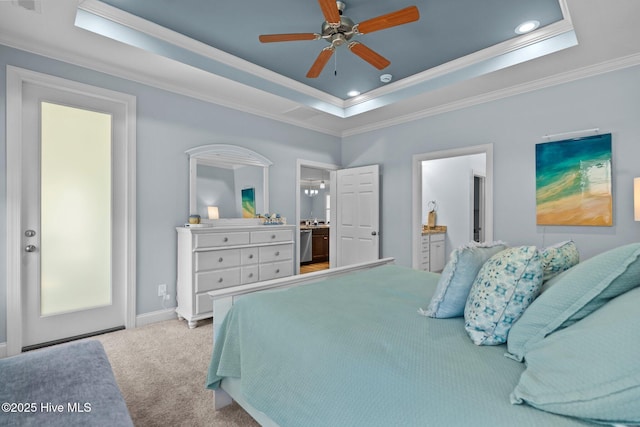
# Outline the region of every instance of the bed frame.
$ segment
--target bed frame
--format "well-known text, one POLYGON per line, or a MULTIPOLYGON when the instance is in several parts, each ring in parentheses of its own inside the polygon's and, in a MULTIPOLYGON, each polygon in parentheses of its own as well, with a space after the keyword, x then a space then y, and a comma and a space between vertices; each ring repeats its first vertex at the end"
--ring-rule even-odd
MULTIPOLYGON (((213 340, 215 344, 222 322, 236 300, 247 294, 270 289, 285 288, 303 285, 331 278, 388 264, 394 264, 394 258, 386 258, 378 260, 341 267, 278 279, 221 289, 208 292, 213 300, 213 340)), ((235 401, 258 422, 263 426, 278 426, 268 416, 252 407, 242 396, 239 379, 225 378, 218 389, 214 391, 214 409, 219 410, 235 401)))

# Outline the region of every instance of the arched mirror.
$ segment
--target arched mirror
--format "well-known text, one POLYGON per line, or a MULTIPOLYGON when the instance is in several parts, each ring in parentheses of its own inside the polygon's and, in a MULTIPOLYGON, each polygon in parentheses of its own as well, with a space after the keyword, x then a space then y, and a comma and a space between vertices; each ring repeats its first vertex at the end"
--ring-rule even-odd
POLYGON ((263 156, 251 150, 238 146, 222 144, 211 144, 190 149, 185 152, 189 156, 190 172, 190 215, 196 214, 200 215, 202 223, 227 222, 237 222, 241 219, 249 220, 257 214, 263 214, 269 212, 269 199, 268 195, 269 181, 269 167, 273 163, 263 156))

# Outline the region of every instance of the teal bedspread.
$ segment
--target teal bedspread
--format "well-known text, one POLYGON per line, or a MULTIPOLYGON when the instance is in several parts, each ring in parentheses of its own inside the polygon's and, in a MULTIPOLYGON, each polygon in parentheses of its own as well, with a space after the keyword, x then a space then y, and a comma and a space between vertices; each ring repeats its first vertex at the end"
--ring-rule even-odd
POLYGON ((281 426, 368 426, 539 426, 543 425, 564 426, 585 425, 579 421, 546 413, 524 405, 510 405, 509 395, 515 387, 525 365, 504 357, 506 346, 477 347, 466 335, 463 319, 434 319, 418 315, 418 308, 426 307, 440 275, 389 265, 291 289, 261 292, 240 298, 225 318, 215 345, 208 374, 207 386, 215 390, 224 376, 240 378, 245 399, 281 426))

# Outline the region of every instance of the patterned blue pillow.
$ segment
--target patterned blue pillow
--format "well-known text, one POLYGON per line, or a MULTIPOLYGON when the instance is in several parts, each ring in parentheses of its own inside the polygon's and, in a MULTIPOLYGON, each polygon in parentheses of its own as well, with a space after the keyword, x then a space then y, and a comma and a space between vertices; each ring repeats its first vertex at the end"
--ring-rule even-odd
POLYGON ((489 258, 507 247, 503 242, 485 243, 477 243, 473 242, 452 251, 450 259, 441 275, 435 292, 425 313, 426 316, 440 318, 463 317, 465 304, 472 285, 478 273, 484 264, 489 258))
POLYGON ((491 257, 483 266, 473 284, 466 303, 464 314, 466 331, 474 343, 478 345, 496 345, 506 342, 508 333, 512 325, 521 315, 526 308, 538 295, 542 281, 543 271, 539 252, 535 246, 521 246, 507 249, 491 257))
POLYGON ((567 270, 575 265, 579 263, 579 253, 575 244, 573 241, 565 241, 546 248, 541 251, 543 270, 543 283, 560 273, 567 270))

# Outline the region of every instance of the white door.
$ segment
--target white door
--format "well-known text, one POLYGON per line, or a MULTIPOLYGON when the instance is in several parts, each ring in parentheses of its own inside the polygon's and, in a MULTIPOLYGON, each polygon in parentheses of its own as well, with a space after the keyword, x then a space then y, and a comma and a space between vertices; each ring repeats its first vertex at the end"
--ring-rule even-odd
POLYGON ((379 259, 379 165, 368 166, 337 170, 337 191, 336 234, 337 266, 342 266, 379 259))
POLYGON ((118 228, 124 226, 122 199, 118 194, 126 166, 120 163, 126 137, 126 107, 112 101, 25 82, 23 89, 22 126, 22 195, 21 218, 23 242, 22 270, 23 348, 125 326, 126 320, 126 273, 120 252, 126 239, 118 228))

